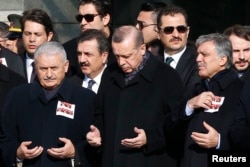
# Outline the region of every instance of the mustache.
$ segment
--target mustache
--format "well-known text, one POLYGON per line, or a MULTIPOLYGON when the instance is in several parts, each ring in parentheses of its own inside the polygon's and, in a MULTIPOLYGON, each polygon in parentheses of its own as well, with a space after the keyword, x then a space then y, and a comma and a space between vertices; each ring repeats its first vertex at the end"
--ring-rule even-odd
POLYGON ((196 65, 199 67, 204 67, 205 65, 205 64, 201 62, 196 65))
POLYGON ((79 63, 81 67, 83 66, 87 66, 91 65, 87 62, 81 62, 79 63))
POLYGON ((244 59, 236 61, 236 63, 243 63, 241 62, 247 63, 249 61, 247 60, 242 60, 244 59))
POLYGON ((57 78, 47 77, 43 80, 48 81, 52 80, 50 81, 52 81, 56 79, 57 78))
POLYGON ((179 37, 172 37, 174 38, 170 39, 170 42, 178 40, 178 41, 182 41, 183 40, 179 37))

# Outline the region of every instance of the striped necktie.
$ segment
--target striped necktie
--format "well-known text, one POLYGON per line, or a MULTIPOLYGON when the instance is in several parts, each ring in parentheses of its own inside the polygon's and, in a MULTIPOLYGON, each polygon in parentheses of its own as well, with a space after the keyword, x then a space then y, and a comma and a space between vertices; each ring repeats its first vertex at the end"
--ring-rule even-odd
POLYGON ((174 59, 171 57, 167 57, 165 63, 169 65, 170 65, 170 64, 174 59))
POLYGON ((95 81, 91 79, 91 80, 88 81, 88 84, 87 89, 93 90, 92 89, 92 87, 95 83, 95 81))

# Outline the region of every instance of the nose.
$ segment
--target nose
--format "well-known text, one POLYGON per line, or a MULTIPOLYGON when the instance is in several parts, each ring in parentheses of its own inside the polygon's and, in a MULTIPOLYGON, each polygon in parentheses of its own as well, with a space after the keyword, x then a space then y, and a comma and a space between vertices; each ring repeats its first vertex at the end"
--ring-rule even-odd
POLYGON ((79 55, 78 58, 79 62, 85 62, 86 60, 86 56, 83 54, 79 55))
POLYGON ((172 34, 174 37, 178 37, 179 35, 179 33, 175 27, 172 33, 172 34))
POLYGON ((240 51, 239 54, 239 59, 244 60, 245 58, 245 56, 244 51, 240 51))
POLYGON ((31 34, 29 38, 29 41, 35 41, 35 35, 31 34))
POLYGON ((50 68, 48 68, 46 73, 46 77, 49 78, 51 78, 52 74, 52 72, 50 68))
POLYGON ((198 54, 196 58, 196 62, 201 62, 202 55, 200 54, 198 54))

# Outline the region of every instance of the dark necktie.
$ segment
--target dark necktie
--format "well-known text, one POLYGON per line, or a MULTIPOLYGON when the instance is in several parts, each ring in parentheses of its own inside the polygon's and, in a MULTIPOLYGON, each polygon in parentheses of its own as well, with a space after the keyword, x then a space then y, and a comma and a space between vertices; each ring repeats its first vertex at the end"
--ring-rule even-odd
POLYGON ((89 80, 88 83, 87 89, 88 89, 92 90, 92 86, 96 83, 95 82, 94 80, 89 80))
POLYGON ((174 59, 171 57, 167 57, 165 63, 169 65, 170 65, 170 64, 174 59))
POLYGON ((33 62, 31 63, 32 67, 32 71, 31 76, 30 83, 33 82, 36 76, 35 67, 35 63, 33 62))

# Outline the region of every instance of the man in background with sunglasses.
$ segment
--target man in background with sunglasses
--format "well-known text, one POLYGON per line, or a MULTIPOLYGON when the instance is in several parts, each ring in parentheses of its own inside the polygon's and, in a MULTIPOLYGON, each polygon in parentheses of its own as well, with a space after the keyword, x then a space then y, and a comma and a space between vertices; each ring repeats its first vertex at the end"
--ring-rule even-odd
POLYGON ((157 17, 161 9, 162 9, 167 5, 163 2, 146 2, 141 5, 141 8, 136 21, 135 25, 140 31, 141 29, 144 38, 144 42, 145 42, 147 48, 153 55, 158 56, 163 54, 163 50, 164 50, 163 46, 161 42, 158 38, 157 23, 157 17))
POLYGON ((177 71, 182 79, 183 83, 186 88, 196 83, 200 80, 197 69, 197 65, 195 60, 197 55, 196 50, 197 49, 187 46, 188 37, 190 28, 188 26, 188 17, 186 11, 180 7, 173 5, 169 5, 163 9, 159 14, 157 19, 157 23, 159 38, 162 42, 164 47, 164 57, 162 57, 162 61, 169 65, 177 71))
MULTIPOLYGON (((76 16, 76 20, 80 25, 81 31, 83 32, 88 29, 96 29, 102 31, 109 40, 110 41, 112 35, 111 32, 110 28, 111 16, 111 5, 109 1, 110 0, 80 0, 79 3, 78 13, 76 16)), ((77 38, 74 38, 69 41, 63 44, 64 47, 66 51, 70 65, 69 70, 67 74, 67 76, 71 76, 78 73, 81 73, 81 71, 78 64, 77 53, 77 38)), ((115 57, 113 56, 109 56, 108 59, 108 63, 110 64, 115 61, 115 57)))

